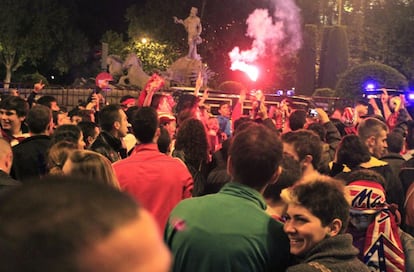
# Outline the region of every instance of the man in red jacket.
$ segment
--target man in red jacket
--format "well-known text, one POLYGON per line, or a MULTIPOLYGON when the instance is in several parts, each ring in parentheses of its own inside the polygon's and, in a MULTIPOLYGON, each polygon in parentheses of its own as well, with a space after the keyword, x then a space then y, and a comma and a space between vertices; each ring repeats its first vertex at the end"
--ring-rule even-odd
POLYGON ((190 197, 193 186, 193 181, 191 175, 184 164, 178 159, 170 157, 158 151, 157 140, 160 134, 158 116, 156 110, 150 107, 143 107, 137 111, 132 121, 133 132, 139 143, 129 157, 113 164, 114 169, 122 190, 127 192, 152 213, 158 223, 160 230, 164 229, 170 212, 181 200, 190 197))

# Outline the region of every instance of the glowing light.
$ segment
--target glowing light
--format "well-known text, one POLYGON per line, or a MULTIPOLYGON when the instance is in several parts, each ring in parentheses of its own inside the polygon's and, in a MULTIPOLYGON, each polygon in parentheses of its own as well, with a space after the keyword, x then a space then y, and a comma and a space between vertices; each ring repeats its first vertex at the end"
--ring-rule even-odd
POLYGON ((231 65, 231 70, 240 70, 248 74, 252 80, 257 80, 259 70, 252 64, 261 58, 265 58, 269 52, 277 56, 281 56, 294 53, 301 48, 302 44, 301 28, 300 15, 300 10, 296 5, 294 0, 274 0, 274 11, 272 15, 268 9, 255 9, 248 17, 246 21, 247 27, 246 35, 253 40, 250 49, 242 50, 236 46, 229 54, 231 65))
POLYGON ((375 89, 375 85, 372 83, 368 83, 365 88, 366 91, 374 91, 375 89))
POLYGON ((407 97, 409 99, 407 100, 414 101, 414 93, 409 93, 407 97))
POLYGON ((142 38, 141 41, 144 45, 145 44, 148 42, 148 39, 146 38, 142 38))
POLYGON ((259 69, 255 66, 250 64, 248 64, 242 61, 234 61, 231 66, 230 69, 234 71, 235 70, 239 70, 247 74, 247 75, 252 81, 256 81, 258 77, 259 73, 259 69))

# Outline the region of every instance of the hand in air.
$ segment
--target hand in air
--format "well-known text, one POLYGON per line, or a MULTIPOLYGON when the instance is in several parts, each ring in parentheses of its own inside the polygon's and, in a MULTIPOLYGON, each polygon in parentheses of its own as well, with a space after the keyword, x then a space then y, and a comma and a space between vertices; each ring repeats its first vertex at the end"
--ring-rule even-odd
POLYGON ((42 83, 42 80, 38 81, 40 82, 34 84, 34 88, 35 92, 39 92, 40 91, 44 88, 45 84, 42 83))

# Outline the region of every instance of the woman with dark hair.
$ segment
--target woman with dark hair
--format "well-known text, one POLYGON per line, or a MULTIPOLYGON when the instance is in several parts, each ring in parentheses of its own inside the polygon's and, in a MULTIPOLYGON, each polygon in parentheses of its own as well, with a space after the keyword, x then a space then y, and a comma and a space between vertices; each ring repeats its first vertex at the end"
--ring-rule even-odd
POLYGON ((287 234, 290 241, 290 252, 299 259, 300 263, 287 269, 288 272, 332 271, 339 272, 369 271, 368 267, 363 264, 357 257, 358 251, 352 244, 352 236, 349 234, 344 234, 349 218, 349 211, 350 205, 348 201, 349 195, 341 181, 326 176, 318 175, 311 175, 297 183, 297 184, 282 191, 281 197, 287 205, 284 229, 287 234))
POLYGON ((191 118, 184 121, 180 126, 178 130, 175 144, 175 148, 172 155, 181 159, 186 165, 190 173, 192 174, 194 182, 193 196, 198 196, 200 192, 201 192, 208 174, 208 167, 210 160, 209 161, 208 148, 209 148, 206 131, 205 127, 201 121, 193 118, 191 118))
POLYGON ((334 161, 330 172, 330 176, 334 176, 337 178, 344 179, 349 171, 356 170, 360 169, 362 164, 369 161, 371 157, 368 148, 361 140, 357 135, 351 134, 343 137, 338 147, 336 152, 334 161))

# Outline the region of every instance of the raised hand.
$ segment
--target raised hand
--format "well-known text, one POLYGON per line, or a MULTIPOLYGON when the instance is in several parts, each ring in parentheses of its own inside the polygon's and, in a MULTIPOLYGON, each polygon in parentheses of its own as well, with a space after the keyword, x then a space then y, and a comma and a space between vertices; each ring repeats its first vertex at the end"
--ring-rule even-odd
POLYGON ((39 92, 40 91, 44 88, 45 84, 42 83, 42 80, 38 81, 40 82, 34 84, 34 88, 35 92, 39 92))

